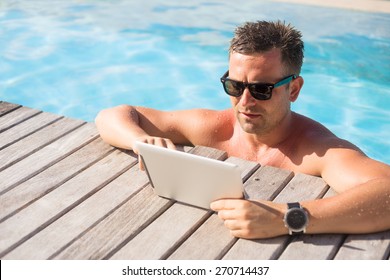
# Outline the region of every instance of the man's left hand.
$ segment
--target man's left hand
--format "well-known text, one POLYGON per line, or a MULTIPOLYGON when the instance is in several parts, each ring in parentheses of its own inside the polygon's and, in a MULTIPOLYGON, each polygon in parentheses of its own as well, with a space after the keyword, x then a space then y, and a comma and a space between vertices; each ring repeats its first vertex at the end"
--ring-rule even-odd
POLYGON ((233 236, 241 238, 249 239, 268 238, 281 235, 288 234, 288 230, 284 225, 283 219, 286 208, 286 204, 279 204, 268 201, 259 201, 239 199, 223 199, 212 202, 210 206, 212 210, 218 212, 218 216, 224 221, 224 225, 228 228, 233 236))

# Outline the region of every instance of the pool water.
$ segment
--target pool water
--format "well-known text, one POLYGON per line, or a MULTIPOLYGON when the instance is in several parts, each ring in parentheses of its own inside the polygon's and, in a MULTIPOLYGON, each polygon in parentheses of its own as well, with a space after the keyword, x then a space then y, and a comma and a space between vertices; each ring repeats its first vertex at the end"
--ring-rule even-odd
POLYGON ((373 158, 390 163, 390 15, 359 12, 338 9, 250 0, 240 4, 221 0, 197 1, 172 1, 154 0, 141 2, 120 0, 103 1, 73 0, 3 0, 0 4, 0 100, 11 102, 71 117, 92 121, 100 109, 122 104, 132 104, 152 107, 164 110, 174 110, 200 107, 223 109, 230 106, 229 99, 225 94, 219 80, 228 67, 227 54, 229 41, 236 26, 246 21, 281 19, 291 23, 302 31, 305 44, 305 60, 302 73, 305 83, 298 100, 293 105, 293 110, 306 115, 324 124, 337 135, 354 143, 373 158))

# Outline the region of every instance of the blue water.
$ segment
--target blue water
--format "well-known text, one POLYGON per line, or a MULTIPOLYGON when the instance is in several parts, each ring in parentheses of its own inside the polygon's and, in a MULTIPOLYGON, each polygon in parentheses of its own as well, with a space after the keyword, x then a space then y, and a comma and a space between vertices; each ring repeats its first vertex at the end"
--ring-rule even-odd
POLYGON ((338 9, 250 0, 243 2, 216 0, 203 1, 187 0, 118 1, 56 0, 1 0, 0 5, 0 99, 67 116, 92 121, 100 109, 125 103, 148 106, 165 110, 185 109, 199 107, 222 109, 230 106, 228 97, 224 94, 219 78, 228 68, 227 54, 228 44, 235 26, 245 21, 281 19, 291 23, 303 32, 305 44, 305 60, 302 73, 305 83, 298 101, 292 105, 294 110, 322 122, 339 136, 356 144, 371 157, 390 163, 390 15, 359 12, 338 9))

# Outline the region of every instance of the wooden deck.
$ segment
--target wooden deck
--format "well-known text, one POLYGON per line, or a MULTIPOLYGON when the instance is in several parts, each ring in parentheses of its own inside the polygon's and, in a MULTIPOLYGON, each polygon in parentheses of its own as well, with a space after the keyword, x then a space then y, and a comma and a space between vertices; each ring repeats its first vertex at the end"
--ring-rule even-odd
MULTIPOLYGON (((263 240, 248 240, 233 238, 214 213, 174 202, 155 195, 145 173, 139 170, 136 156, 132 153, 119 150, 104 143, 100 138, 94 124, 67 118, 5 102, 0 103, 0 259, 202 259, 310 259, 314 260, 331 259, 388 259, 390 252, 390 231, 364 235, 306 235, 297 237, 285 236, 263 240)), ((204 147, 187 148, 187 152, 236 163, 241 167, 246 189, 251 198, 267 199, 279 202, 298 201, 334 195, 322 179, 265 166, 235 158, 228 158, 224 152, 204 147)))

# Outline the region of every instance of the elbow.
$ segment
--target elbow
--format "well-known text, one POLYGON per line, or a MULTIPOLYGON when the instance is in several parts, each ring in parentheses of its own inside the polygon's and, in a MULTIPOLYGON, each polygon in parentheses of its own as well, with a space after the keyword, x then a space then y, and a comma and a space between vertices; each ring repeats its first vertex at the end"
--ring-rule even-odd
POLYGON ((108 112, 106 112, 110 109, 104 109, 100 111, 95 118, 95 124, 97 128, 100 135, 104 127, 105 121, 105 120, 107 117, 108 112))
POLYGON ((118 146, 118 140, 126 129, 126 124, 130 121, 131 112, 135 109, 131 106, 127 105, 121 105, 115 107, 101 110, 95 117, 95 124, 100 135, 100 136, 105 142, 114 146, 118 146))
POLYGON ((109 122, 111 122, 116 119, 122 115, 132 111, 134 107, 127 105, 120 105, 115 107, 111 108, 104 109, 99 112, 95 118, 95 123, 98 129, 99 130, 105 127, 111 123, 109 122))
POLYGON ((107 111, 110 109, 104 109, 100 111, 95 118, 95 124, 99 134, 100 134, 100 136, 105 142, 109 142, 107 138, 106 140, 105 134, 106 135, 105 131, 108 129, 107 124, 108 121, 107 120, 109 112, 107 111))

